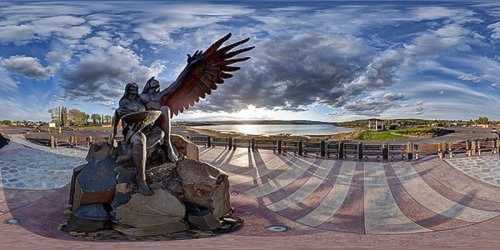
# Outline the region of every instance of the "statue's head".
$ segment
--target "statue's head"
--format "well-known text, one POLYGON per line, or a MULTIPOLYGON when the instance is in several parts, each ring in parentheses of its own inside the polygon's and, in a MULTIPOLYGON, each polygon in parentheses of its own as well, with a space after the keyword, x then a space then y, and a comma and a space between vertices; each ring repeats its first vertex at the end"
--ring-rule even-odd
POLYGON ((160 84, 158 80, 157 80, 153 77, 151 77, 146 83, 145 87, 144 88, 143 93, 149 93, 151 92, 156 93, 160 92, 160 84))
POLYGON ((135 83, 128 83, 125 88, 125 90, 124 97, 130 99, 134 99, 138 98, 139 94, 139 88, 137 84, 135 83))

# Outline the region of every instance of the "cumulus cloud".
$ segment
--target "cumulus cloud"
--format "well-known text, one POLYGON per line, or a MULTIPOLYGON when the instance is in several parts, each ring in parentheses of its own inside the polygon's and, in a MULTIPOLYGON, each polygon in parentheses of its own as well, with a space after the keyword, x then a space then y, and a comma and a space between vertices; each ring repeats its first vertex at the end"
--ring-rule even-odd
POLYGON ((0 26, 0 42, 9 43, 9 42, 24 43, 34 40, 46 40, 53 36, 61 38, 61 40, 70 39, 79 39, 91 33, 91 29, 90 26, 84 24, 85 19, 79 17, 67 16, 57 16, 32 19, 32 17, 26 17, 25 20, 21 19, 17 16, 12 17, 7 15, 7 21, 10 18, 15 18, 11 22, 0 26))
POLYGON ((274 37, 273 39, 257 45, 257 49, 251 54, 252 60, 248 63, 242 64, 242 71, 238 73, 235 79, 230 81, 215 92, 214 97, 210 97, 208 102, 203 103, 199 107, 205 110, 238 110, 252 104, 258 107, 301 110, 306 106, 317 102, 331 104, 339 102, 341 97, 348 91, 344 84, 353 80, 355 72, 359 69, 355 62, 363 63, 361 58, 366 55, 370 49, 361 40, 351 36, 336 35, 332 36, 320 36, 304 34, 304 35, 274 37), (219 98, 224 96, 229 98, 219 98))
POLYGON ((31 78, 38 79, 46 79, 50 77, 53 73, 53 68, 49 67, 45 67, 41 64, 37 58, 20 55, 17 56, 12 56, 8 58, 2 59, 1 58, 0 65, 11 72, 31 78))
MULTIPOLYGON (((96 2, 90 7, 83 3, 25 3, 17 5, 5 4, 0 6, 0 45, 44 44, 48 48, 44 60, 31 57, 1 59, 0 72, 0 84, 14 89, 18 83, 11 77, 20 75, 37 79, 46 79, 55 74, 65 97, 109 105, 116 101, 123 91, 124 83, 135 81, 141 84, 150 76, 162 74, 165 65, 173 66, 170 79, 185 66, 184 54, 206 47, 213 40, 230 31, 238 38, 250 36, 257 48, 249 54, 253 59, 241 64, 242 70, 196 107, 196 112, 237 112, 250 106, 275 112, 301 112, 313 109, 316 105, 360 115, 380 115, 389 110, 410 107, 417 113, 423 111, 410 100, 419 95, 403 94, 393 89, 394 85, 406 87, 406 81, 419 73, 431 80, 437 74, 449 76, 462 81, 481 83, 485 81, 494 86, 499 82, 497 58, 469 57, 476 49, 491 46, 488 36, 472 27, 481 22, 475 9, 451 4, 439 6, 396 5, 389 2, 381 5, 361 4, 320 4, 309 7, 278 5, 270 8, 249 4, 214 4, 132 3, 118 5, 107 2, 96 2), (452 64, 464 66, 459 68, 452 64)), ((497 38, 499 23, 488 25, 492 38, 497 38)), ((465 94, 456 89, 446 88, 446 93, 465 94)), ((432 88, 438 83, 432 82, 428 85, 437 93, 442 89, 432 88)))
POLYGON ((459 23, 472 22, 480 22, 481 20, 475 17, 476 13, 472 10, 463 8, 458 8, 439 6, 424 6, 414 8, 411 12, 415 21, 432 21, 442 19, 450 19, 454 21, 459 23))
POLYGON ((13 79, 11 77, 7 70, 6 70, 2 67, 0 67, 0 92, 9 92, 17 89, 17 82, 13 79))
POLYGON ((62 85, 66 97, 71 98, 81 99, 98 102, 109 105, 119 97, 123 93, 123 89, 126 83, 131 82, 136 82, 141 85, 150 77, 160 74, 163 70, 163 65, 158 61, 153 62, 150 66, 143 66, 141 57, 131 50, 120 46, 113 46, 107 49, 94 50, 90 53, 82 56, 78 62, 65 70, 62 75, 64 82, 62 85))

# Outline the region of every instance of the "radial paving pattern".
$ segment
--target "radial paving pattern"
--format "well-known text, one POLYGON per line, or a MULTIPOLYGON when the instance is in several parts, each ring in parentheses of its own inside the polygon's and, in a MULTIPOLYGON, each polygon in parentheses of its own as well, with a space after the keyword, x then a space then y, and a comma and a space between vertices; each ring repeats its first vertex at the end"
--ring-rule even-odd
MULTIPOLYGON (((363 234, 394 234, 428 232, 451 229, 470 225, 488 220, 500 215, 500 187, 494 186, 487 175, 471 175, 463 170, 464 166, 459 160, 448 163, 433 158, 416 162, 364 162, 325 160, 313 158, 296 157, 292 155, 282 156, 274 154, 270 151, 250 152, 246 149, 240 149, 229 151, 222 148, 202 149, 201 159, 213 164, 228 172, 232 186, 233 202, 241 215, 259 220, 263 227, 271 225, 286 225, 292 232, 305 233, 320 230, 342 231, 363 234)), ((486 158, 490 162, 484 165, 493 168, 498 167, 498 160, 486 158)), ((246 230, 246 233, 258 234, 258 230, 246 230)))
POLYGON ((490 154, 479 157, 468 157, 470 158, 463 157, 459 157, 445 160, 450 164, 456 168, 473 177, 481 180, 487 183, 500 187, 500 160, 498 155, 492 155, 490 154))

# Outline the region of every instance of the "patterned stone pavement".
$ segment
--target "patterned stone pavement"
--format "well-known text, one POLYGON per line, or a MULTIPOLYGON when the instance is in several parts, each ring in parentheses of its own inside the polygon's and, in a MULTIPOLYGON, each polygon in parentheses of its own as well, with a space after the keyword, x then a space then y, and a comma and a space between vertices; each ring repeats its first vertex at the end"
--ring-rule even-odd
MULTIPOLYGON (((413 162, 363 162, 330 160, 274 154, 270 151, 250 152, 246 149, 227 150, 223 148, 201 149, 201 159, 223 169, 230 175, 232 202, 237 214, 245 219, 245 226, 239 231, 212 239, 155 243, 151 242, 99 243, 75 241, 70 237, 57 231, 57 225, 63 220, 62 211, 66 203, 67 187, 42 194, 37 199, 34 194, 5 189, 0 197, 1 221, 14 217, 22 221, 19 226, 0 224, 0 234, 10 236, 6 238, 0 237, 0 249, 22 239, 26 250, 41 242, 49 249, 64 249, 70 246, 75 249, 100 248, 124 249, 130 247, 159 249, 164 248, 204 249, 263 248, 301 249, 308 248, 358 248, 399 249, 403 247, 408 249, 455 248, 497 249, 500 244, 500 187, 488 179, 488 174, 474 175, 466 169, 487 166, 493 176, 498 163, 495 158, 486 156, 472 159, 456 159, 441 161, 432 157, 413 162), (30 201, 29 206, 21 202, 17 197, 30 201), (279 232, 270 229, 284 230, 279 232)), ((0 151, 0 167, 7 161, 2 154, 15 148, 5 148, 0 151)), ((82 158, 66 159, 70 163, 82 158)), ((57 155, 53 157, 63 159, 66 155, 57 155)))
MULTIPOLYGON (((429 159, 417 162, 362 162, 327 160, 290 156, 278 156, 268 151, 249 154, 245 148, 227 152, 223 149, 208 149, 202 153, 202 158, 228 172, 231 177, 233 194, 238 194, 235 200, 238 205, 238 196, 257 201, 256 207, 241 206, 248 213, 258 214, 263 218, 269 218, 268 224, 280 224, 299 234, 319 230, 339 231, 363 234, 401 234, 427 232, 452 229, 471 225, 492 219, 500 214, 500 189, 489 185, 482 179, 467 175, 445 163, 436 159, 429 159)), ((482 161, 498 166, 498 161, 486 156, 482 161)), ((462 166, 460 162, 453 165, 462 166)), ((253 230, 252 234, 260 234, 253 230)), ((479 162, 476 158, 473 162, 479 162)))
POLYGON ((466 174, 473 177, 490 184, 500 187, 500 161, 498 155, 487 154, 480 157, 464 157, 448 159, 446 161, 455 168, 460 170, 466 174))
POLYGON ((0 187, 9 188, 37 190, 45 190, 64 187, 71 180, 72 170, 77 166, 85 163, 84 159, 85 151, 79 150, 59 148, 53 149, 31 143, 19 136, 15 135, 11 136, 12 142, 0 150, 0 187))

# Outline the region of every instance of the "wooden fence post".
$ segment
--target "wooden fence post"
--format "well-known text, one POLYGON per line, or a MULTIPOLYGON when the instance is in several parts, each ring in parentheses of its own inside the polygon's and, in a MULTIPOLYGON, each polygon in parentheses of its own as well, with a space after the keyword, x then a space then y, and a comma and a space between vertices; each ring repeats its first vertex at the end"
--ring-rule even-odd
POLYGON ((361 160, 363 159, 363 145, 364 144, 360 143, 358 145, 358 159, 361 160))
POLYGON ((277 144, 278 142, 277 148, 278 146, 278 154, 281 154, 282 152, 282 141, 281 140, 278 140, 277 144))
POLYGON ((441 159, 442 161, 443 157, 443 145, 444 144, 440 143, 438 145, 438 155, 439 159, 441 159))
POLYGON ((343 142, 339 142, 338 155, 339 153, 338 158, 339 159, 343 159, 344 157, 344 144, 343 142))
POLYGON ((251 140, 251 147, 252 151, 256 151, 256 145, 255 140, 253 137, 251 140))
POLYGON ((93 143, 93 137, 92 136, 88 136, 87 140, 88 142, 88 146, 90 147, 93 143))
POLYGON ((209 135, 207 138, 207 147, 212 147, 211 138, 209 135))
POLYGON ((496 139, 496 152, 499 156, 500 159, 500 139, 496 139))
POLYGON ((303 143, 304 142, 300 141, 298 143, 298 154, 301 156, 303 156, 303 143))
POLYGON ((413 143, 409 142, 407 145, 407 159, 410 160, 408 161, 413 160, 413 153, 414 155, 413 149, 414 151, 413 143))
POLYGON ((326 155, 326 143, 323 139, 320 144, 320 155, 321 157, 325 157, 326 155))
POLYGON ((234 138, 230 137, 228 138, 227 139, 227 145, 229 146, 227 146, 230 151, 233 147, 233 139, 234 138))
POLYGON ((382 157, 385 161, 389 160, 389 146, 388 144, 384 144, 383 147, 382 151, 383 155, 382 157))

